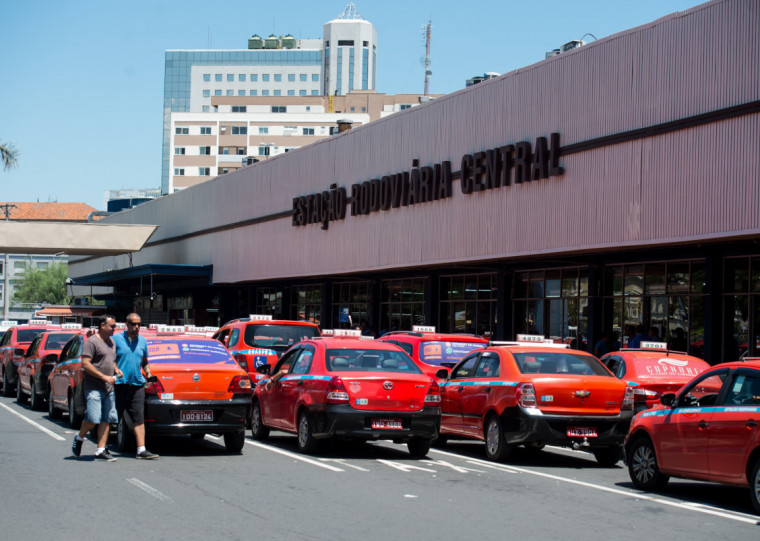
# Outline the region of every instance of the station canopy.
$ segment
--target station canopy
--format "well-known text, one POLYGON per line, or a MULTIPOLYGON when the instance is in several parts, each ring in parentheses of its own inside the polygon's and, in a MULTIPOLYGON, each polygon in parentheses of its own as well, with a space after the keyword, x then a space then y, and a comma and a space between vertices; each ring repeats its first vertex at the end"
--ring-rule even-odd
POLYGON ((0 221, 0 252, 24 254, 85 255, 101 256, 122 254, 139 251, 159 226, 155 225, 43 222, 0 221))

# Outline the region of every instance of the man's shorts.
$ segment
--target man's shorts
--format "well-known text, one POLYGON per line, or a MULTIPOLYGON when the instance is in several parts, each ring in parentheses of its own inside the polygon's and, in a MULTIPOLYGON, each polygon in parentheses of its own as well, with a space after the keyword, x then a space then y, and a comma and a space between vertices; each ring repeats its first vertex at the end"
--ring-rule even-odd
POLYGON ((117 417, 115 405, 114 391, 109 392, 97 389, 86 390, 86 398, 87 406, 84 420, 92 424, 109 423, 113 424, 117 422, 117 417))
POLYGON ((141 385, 117 384, 115 388, 117 409, 119 417, 123 416, 124 412, 128 412, 132 420, 133 424, 144 424, 145 387, 141 385))

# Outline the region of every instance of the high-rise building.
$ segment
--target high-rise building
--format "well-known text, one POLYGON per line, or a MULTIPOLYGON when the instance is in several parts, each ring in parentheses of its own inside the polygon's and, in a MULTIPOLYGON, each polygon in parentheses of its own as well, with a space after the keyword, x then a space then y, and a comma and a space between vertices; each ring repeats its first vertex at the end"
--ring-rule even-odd
POLYGON ((213 112, 212 98, 254 96, 272 97, 343 96, 354 90, 376 90, 377 33, 373 25, 361 17, 353 2, 349 2, 343 12, 336 18, 323 25, 323 39, 296 39, 292 35, 261 37, 255 34, 248 40, 248 48, 240 50, 167 50, 165 55, 164 118, 161 191, 165 194, 171 192, 172 160, 172 114, 213 112))

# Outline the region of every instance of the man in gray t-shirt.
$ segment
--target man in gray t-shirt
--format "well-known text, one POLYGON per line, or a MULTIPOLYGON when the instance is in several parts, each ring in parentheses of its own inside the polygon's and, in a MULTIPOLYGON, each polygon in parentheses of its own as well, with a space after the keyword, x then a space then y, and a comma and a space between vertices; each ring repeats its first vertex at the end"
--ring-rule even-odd
POLYGON ((116 461, 106 447, 111 423, 117 423, 114 392, 114 384, 117 377, 121 377, 122 373, 116 366, 115 362, 116 354, 115 345, 112 339, 116 325, 114 318, 110 316, 103 316, 99 321, 98 332, 87 339, 82 349, 82 369, 84 373, 84 390, 87 403, 86 413, 79 432, 74 438, 72 445, 72 451, 76 456, 80 456, 84 437, 93 427, 97 425, 97 449, 94 458, 109 461, 116 461))

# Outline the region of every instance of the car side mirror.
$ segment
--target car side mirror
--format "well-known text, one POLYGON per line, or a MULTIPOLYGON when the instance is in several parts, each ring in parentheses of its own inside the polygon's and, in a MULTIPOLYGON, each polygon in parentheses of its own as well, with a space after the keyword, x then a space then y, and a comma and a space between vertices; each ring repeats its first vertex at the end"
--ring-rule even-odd
POLYGON ((43 364, 54 364, 56 363, 58 359, 58 355, 56 354, 49 354, 43 358, 43 364))
POLYGON ((661 396, 660 400, 661 404, 666 406, 671 407, 674 405, 676 396, 674 393, 666 393, 661 396))
POLYGON ((265 375, 269 375, 271 371, 271 365, 269 364, 266 364, 259 366, 256 368, 256 372, 265 375))
POLYGON ((445 368, 440 368, 442 369, 437 370, 435 374, 436 379, 440 379, 444 380, 448 378, 449 374, 449 370, 445 368))

